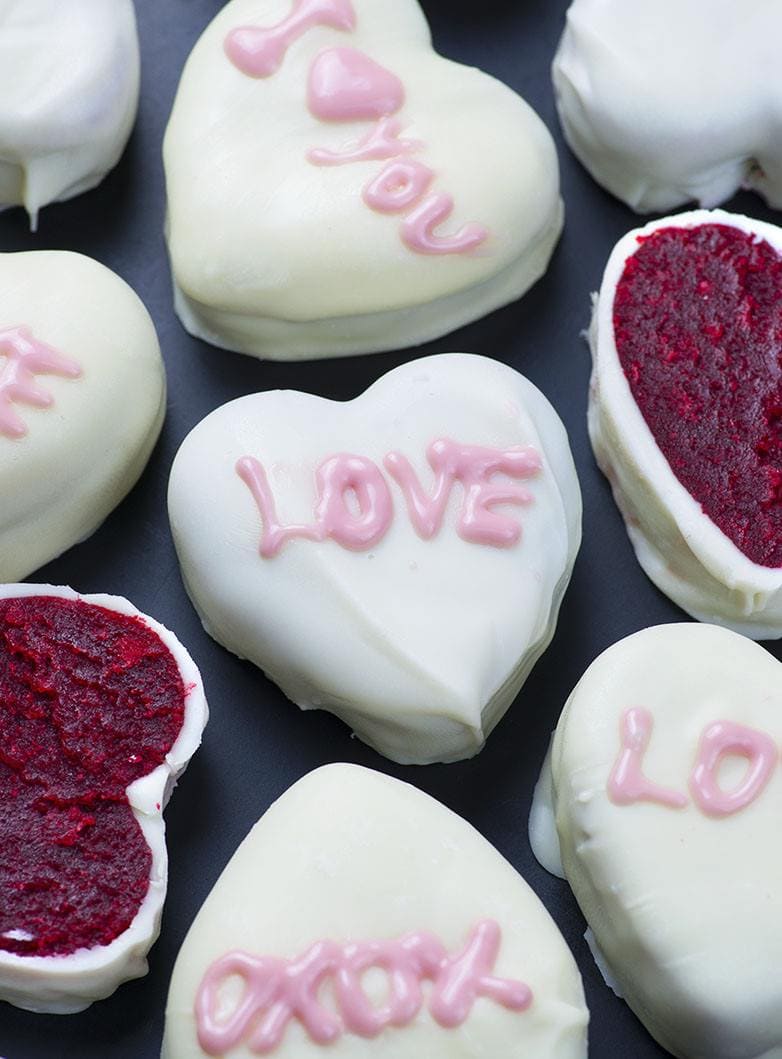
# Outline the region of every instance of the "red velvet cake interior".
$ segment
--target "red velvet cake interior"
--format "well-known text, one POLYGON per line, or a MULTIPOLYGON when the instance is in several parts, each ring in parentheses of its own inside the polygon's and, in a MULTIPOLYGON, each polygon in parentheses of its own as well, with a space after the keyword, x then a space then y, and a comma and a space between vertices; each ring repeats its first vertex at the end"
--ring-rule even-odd
POLYGON ((0 599, 0 951, 29 956, 60 956, 111 942, 129 927, 147 893, 152 856, 126 798, 127 785, 159 767, 178 736, 184 720, 185 690, 177 663, 159 637, 142 620, 79 601, 50 597, 0 599))
POLYGON ((753 562, 770 567, 782 567, 782 258, 771 245, 733 227, 707 223, 692 229, 663 228, 639 240, 639 248, 627 262, 615 295, 614 322, 617 352, 636 402, 675 475, 712 520, 753 562))

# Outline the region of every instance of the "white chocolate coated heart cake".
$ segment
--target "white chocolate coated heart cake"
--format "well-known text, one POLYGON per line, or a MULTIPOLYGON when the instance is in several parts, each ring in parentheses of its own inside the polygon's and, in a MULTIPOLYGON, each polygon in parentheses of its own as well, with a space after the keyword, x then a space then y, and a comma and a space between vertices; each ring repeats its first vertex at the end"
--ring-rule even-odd
POLYGON ((773 207, 782 207, 782 80, 777 44, 782 28, 782 8, 776 0, 654 0, 573 0, 552 70, 559 111, 567 142, 595 180, 638 212, 665 212, 693 201, 709 208, 720 204, 744 186, 758 190, 773 207))
POLYGON ((154 325, 139 298, 117 275, 90 258, 68 252, 36 251, 0 255, 0 496, 0 581, 17 581, 92 534, 137 481, 159 436, 165 412, 166 379, 154 325))
POLYGON ((275 359, 335 356, 404 347, 436 338, 521 296, 544 272, 563 223, 557 160, 552 138, 536 114, 513 91, 482 72, 448 61, 434 53, 428 26, 416 0, 232 0, 201 37, 186 65, 163 146, 168 188, 168 237, 179 315, 190 332, 224 348, 275 359))
POLYGON ((302 708, 327 708, 351 725, 360 738, 394 760, 410 763, 457 760, 479 752, 550 640, 580 542, 581 496, 564 428, 550 404, 533 385, 509 367, 480 356, 447 354, 415 361, 386 374, 361 397, 345 404, 294 391, 277 391, 243 397, 213 412, 189 434, 174 461, 169 488, 169 515, 185 584, 208 632, 228 649, 258 665, 302 708))
POLYGON ((0 96, 0 206, 24 205, 35 228, 38 211, 48 203, 68 199, 97 185, 118 162, 135 121, 139 91, 140 61, 133 0, 0 0, 0 67, 3 81, 0 96))
POLYGON ((546 868, 567 877, 594 937, 593 950, 607 979, 663 1047, 681 1059, 777 1059, 782 1053, 782 989, 777 971, 782 955, 782 856, 776 837, 782 801, 782 669, 774 657, 748 639, 713 625, 673 624, 646 629, 609 648, 588 669, 566 704, 536 794, 530 829, 533 849, 546 868))
POLYGON ((469 824, 414 787, 355 765, 332 765, 312 772, 286 792, 265 814, 238 849, 200 911, 180 951, 169 991, 162 1059, 252 1059, 261 1054, 286 1059, 478 1059, 586 1059, 587 1012, 577 967, 553 921, 520 875, 469 824))

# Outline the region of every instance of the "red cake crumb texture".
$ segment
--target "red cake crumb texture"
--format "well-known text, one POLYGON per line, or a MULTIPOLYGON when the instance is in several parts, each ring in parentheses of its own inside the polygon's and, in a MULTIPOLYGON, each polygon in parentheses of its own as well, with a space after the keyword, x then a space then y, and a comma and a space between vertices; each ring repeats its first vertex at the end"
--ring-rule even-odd
POLYGON ((637 404, 675 475, 706 513, 752 562, 769 567, 782 567, 782 258, 770 244, 727 225, 705 224, 691 229, 663 228, 639 240, 639 248, 627 262, 614 299, 614 328, 619 358, 637 404))
POLYGON ((159 637, 142 620, 79 601, 50 597, 0 599, 0 951, 26 956, 65 956, 78 950, 108 944, 128 928, 148 891, 152 857, 125 795, 129 784, 159 767, 178 736, 184 720, 185 688, 175 659, 159 637))

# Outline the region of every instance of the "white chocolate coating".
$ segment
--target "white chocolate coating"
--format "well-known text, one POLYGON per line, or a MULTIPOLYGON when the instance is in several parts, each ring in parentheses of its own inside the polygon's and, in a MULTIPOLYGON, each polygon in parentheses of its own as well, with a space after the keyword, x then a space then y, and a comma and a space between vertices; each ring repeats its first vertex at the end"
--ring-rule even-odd
POLYGON ((417 360, 386 375, 357 400, 344 404, 288 390, 246 396, 211 413, 185 440, 174 462, 169 489, 169 514, 186 587, 210 635, 233 652, 258 664, 301 708, 326 708, 347 722, 361 739, 392 759, 410 764, 455 760, 477 754, 550 640, 580 542, 581 497, 564 427, 542 394, 514 370, 483 357, 453 354, 417 360), (262 521, 250 491, 235 471, 236 461, 250 455, 264 464, 283 524, 312 522, 316 468, 335 453, 358 453, 382 469, 384 456, 397 449, 409 459, 427 492, 435 477, 426 457, 427 446, 443 436, 471 446, 532 446, 543 459, 543 471, 523 483, 533 496, 529 505, 497 508, 519 522, 522 539, 511 548, 468 543, 455 531, 464 491, 455 484, 440 531, 429 541, 416 534, 397 485, 387 478, 394 506, 390 529, 372 550, 356 552, 329 541, 290 540, 273 559, 259 556, 262 521))
POLYGON ((597 182, 640 213, 665 212, 693 201, 705 207, 717 206, 743 187, 755 188, 773 206, 782 208, 782 81, 777 44, 782 28, 782 7, 774 0, 654 0, 574 0, 552 69, 561 122, 569 145, 597 182))
MULTIPOLYGON (((409 1026, 388 1027, 374 1040, 348 1034, 326 1047, 313 1043, 298 1022, 291 1023, 273 1059, 474 1059, 490 1056, 505 1059, 585 1059, 587 1013, 577 967, 557 928, 527 884, 482 836, 463 820, 412 786, 353 765, 331 765, 309 774, 290 789, 265 814, 237 851, 196 918, 179 954, 168 999, 163 1059, 204 1059, 196 1036, 194 1002, 199 985, 210 964, 234 948, 266 956, 294 957, 319 940, 383 940, 423 931, 433 932, 450 951, 458 949, 477 920, 493 918, 503 932, 495 975, 521 979, 533 989, 533 1003, 526 1012, 511 1012, 486 999, 478 999, 464 1025, 444 1030, 423 1008, 409 1026)), ((253 1059, 257 1054, 241 1043, 226 1054, 232 1059, 253 1059)), ((369 973, 363 983, 377 1003, 378 985, 369 973)))
MULTIPOLYGON (((132 488, 145 466, 159 434, 165 412, 165 375, 154 325, 138 297, 118 276, 89 258, 72 253, 43 251, 0 255, 0 331, 26 325, 36 338, 80 364, 82 375, 74 379, 44 373, 35 379, 54 399, 50 408, 37 408, 18 401, 13 407, 27 426, 27 435, 15 439, 0 434, 0 582, 18 581, 92 533, 132 488)), ((0 352, 0 375, 6 358, 0 352)))
POLYGON ((148 969, 146 956, 158 936, 167 887, 168 863, 163 812, 177 781, 200 744, 208 713, 201 676, 189 653, 170 630, 138 610, 125 598, 103 594, 81 595, 66 587, 30 584, 0 585, 0 599, 34 596, 49 596, 80 601, 141 619, 158 636, 174 657, 186 689, 185 716, 181 731, 162 764, 150 774, 132 784, 127 790, 128 800, 153 856, 149 891, 127 930, 109 944, 62 957, 25 957, 0 951, 0 999, 30 1011, 68 1015, 83 1010, 95 1001, 109 997, 123 982, 146 975, 148 969))
POLYGON ((253 355, 283 360, 370 352, 416 344, 438 337, 519 297, 543 274, 562 226, 557 157, 550 134, 532 109, 510 89, 482 72, 445 60, 433 52, 429 28, 416 0, 352 0, 358 24, 352 32, 316 26, 291 45, 278 72, 255 80, 234 67, 223 51, 228 32, 244 25, 272 26, 290 14, 293 0, 234 0, 223 9, 196 45, 185 69, 164 144, 169 203, 168 236, 179 314, 188 331, 214 344, 253 355), (407 97, 399 115, 403 138, 420 140, 424 146, 411 156, 435 170, 435 188, 454 197, 454 213, 440 230, 449 233, 472 221, 489 228, 489 239, 472 252, 433 256, 412 252, 399 238, 402 215, 377 213, 362 202, 362 189, 388 163, 370 160, 338 166, 316 166, 306 159, 310 148, 339 149, 362 138, 371 128, 369 121, 323 122, 307 108, 307 77, 312 62, 326 46, 359 49, 401 79, 407 97))
MULTIPOLYGON (((677 623, 644 630, 611 647, 592 664, 573 692, 560 719, 531 820, 533 849, 553 849, 557 834, 540 823, 555 818, 564 871, 619 990, 653 1036, 679 1059, 778 1059, 782 1054, 782 992, 777 971, 782 955, 782 853, 776 840, 782 796, 782 767, 777 756, 769 784, 750 805, 728 817, 707 816, 697 805, 688 786, 703 732, 716 721, 732 721, 771 736, 778 750, 782 742, 782 669, 771 655, 745 638, 714 626, 677 623), (653 802, 617 804, 608 797, 608 782, 621 748, 620 723, 628 708, 646 709, 654 723, 643 765, 644 776, 689 798, 685 808, 672 808, 653 802)), ((728 792, 744 777, 748 763, 738 756, 727 756, 719 770, 719 785, 728 792)))
POLYGON ((589 408, 589 431, 597 462, 608 478, 640 564, 654 583, 677 604, 697 619, 723 625, 757 639, 782 637, 782 571, 751 562, 704 512, 671 470, 631 393, 617 354, 613 324, 613 307, 616 288, 628 258, 638 248, 637 237, 668 226, 688 227, 717 222, 756 234, 782 254, 782 228, 755 220, 717 210, 691 212, 657 220, 622 237, 610 256, 594 310, 590 335, 593 363, 589 408))
POLYGON ((35 228, 38 211, 50 202, 66 200, 97 185, 118 161, 132 129, 137 110, 140 70, 139 49, 133 0, 0 0, 0 67, 3 81, 0 96, 0 206, 24 205, 35 228))

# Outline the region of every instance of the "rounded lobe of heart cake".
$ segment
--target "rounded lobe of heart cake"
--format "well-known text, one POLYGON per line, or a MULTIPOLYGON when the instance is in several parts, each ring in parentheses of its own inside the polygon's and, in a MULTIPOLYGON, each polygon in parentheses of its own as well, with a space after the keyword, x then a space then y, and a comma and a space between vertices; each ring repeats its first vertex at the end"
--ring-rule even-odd
POLYGON ((769 243, 725 224, 705 224, 690 228, 663 227, 639 239, 638 249, 627 261, 614 295, 613 318, 617 353, 634 398, 674 474, 713 521, 752 562, 769 567, 782 567, 782 258, 769 243))
POLYGON ((80 601, 49 597, 28 597, 0 600, 0 803, 0 951, 25 956, 61 956, 111 942, 128 928, 148 891, 152 855, 125 795, 127 787, 162 764, 183 727, 186 690, 175 657, 143 620, 80 601))

